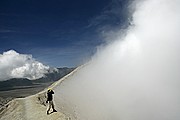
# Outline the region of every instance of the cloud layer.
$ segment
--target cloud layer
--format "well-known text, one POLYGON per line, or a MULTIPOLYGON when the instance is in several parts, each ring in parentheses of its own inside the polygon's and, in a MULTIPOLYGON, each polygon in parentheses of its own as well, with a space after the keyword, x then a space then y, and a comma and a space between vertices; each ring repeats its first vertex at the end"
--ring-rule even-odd
POLYGON ((49 71, 50 67, 43 64, 37 61, 33 58, 32 59, 32 55, 20 54, 13 50, 8 50, 10 51, 5 52, 2 54, 0 54, 0 81, 5 80, 12 78, 27 78, 31 80, 32 80, 43 77, 45 73, 47 73, 49 71))
POLYGON ((127 31, 127 32, 122 38, 121 34, 115 38, 115 42, 100 50, 89 64, 84 67, 76 74, 68 80, 66 80, 59 86, 55 90, 56 94, 55 97, 56 103, 61 111, 68 113, 79 120, 155 120, 180 120, 180 33, 179 35, 180 27, 180 0, 134 0, 132 7, 136 9, 132 17, 133 19, 132 24, 127 31))

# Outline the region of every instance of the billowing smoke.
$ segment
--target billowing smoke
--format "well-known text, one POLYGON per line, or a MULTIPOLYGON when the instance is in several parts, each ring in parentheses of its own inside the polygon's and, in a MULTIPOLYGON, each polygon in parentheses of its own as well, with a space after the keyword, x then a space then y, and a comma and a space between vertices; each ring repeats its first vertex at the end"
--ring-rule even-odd
POLYGON ((180 0, 140 0, 133 2, 132 7, 136 10, 132 16, 133 20, 127 31, 126 35, 123 36, 119 35, 114 42, 98 52, 91 62, 90 62, 70 78, 66 80, 60 85, 55 88, 55 98, 57 107, 66 114, 68 113, 76 119, 81 120, 180 120, 180 33, 179 35, 180 27, 180 0))
POLYGON ((0 81, 2 80, 6 80, 12 78, 27 78, 31 80, 32 80, 43 77, 45 73, 47 73, 50 69, 50 67, 48 66, 46 66, 39 62, 34 59, 31 55, 21 54, 20 54, 13 50, 8 50, 10 51, 5 52, 2 54, 0 54, 0 81))

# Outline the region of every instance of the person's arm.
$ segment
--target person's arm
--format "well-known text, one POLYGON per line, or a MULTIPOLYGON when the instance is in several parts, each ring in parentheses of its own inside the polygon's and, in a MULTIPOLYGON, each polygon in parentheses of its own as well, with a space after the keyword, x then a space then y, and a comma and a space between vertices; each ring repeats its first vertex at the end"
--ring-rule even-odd
POLYGON ((48 94, 45 95, 47 96, 46 103, 48 103, 48 94))

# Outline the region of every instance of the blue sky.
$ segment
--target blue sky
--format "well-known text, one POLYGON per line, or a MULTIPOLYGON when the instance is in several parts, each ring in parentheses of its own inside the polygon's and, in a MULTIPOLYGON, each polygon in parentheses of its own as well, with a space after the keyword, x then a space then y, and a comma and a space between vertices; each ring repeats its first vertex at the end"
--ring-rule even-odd
POLYGON ((5 51, 11 50, 12 49, 20 53, 27 54, 32 54, 34 58, 43 63, 55 67, 61 67, 66 66, 70 67, 79 65, 80 64, 95 53, 96 47, 100 45, 105 43, 104 39, 100 33, 108 31, 113 30, 118 26, 122 26, 126 24, 127 18, 127 0, 50 0, 1 0, 0 3, 0 52, 1 54, 5 51))

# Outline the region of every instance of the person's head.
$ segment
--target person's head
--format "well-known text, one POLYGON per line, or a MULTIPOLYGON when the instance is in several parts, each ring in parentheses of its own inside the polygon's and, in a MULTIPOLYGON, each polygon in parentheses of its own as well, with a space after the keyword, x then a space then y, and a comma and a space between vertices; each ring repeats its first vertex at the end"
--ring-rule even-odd
POLYGON ((50 88, 48 88, 48 92, 51 92, 53 90, 50 88))

